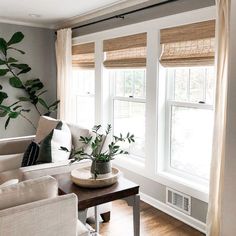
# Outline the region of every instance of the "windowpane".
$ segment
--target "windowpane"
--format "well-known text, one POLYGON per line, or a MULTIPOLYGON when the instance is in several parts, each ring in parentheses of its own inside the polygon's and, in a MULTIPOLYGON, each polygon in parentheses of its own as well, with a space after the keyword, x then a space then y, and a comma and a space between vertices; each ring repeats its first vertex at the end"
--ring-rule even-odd
POLYGON ((115 96, 124 97, 128 97, 132 96, 138 98, 144 98, 146 95, 146 82, 145 73, 146 75, 145 69, 121 69, 119 70, 112 70, 110 71, 110 75, 111 79, 115 77, 115 84, 114 86, 115 96))
POLYGON ((114 100, 114 132, 115 136, 121 134, 119 133, 126 134, 129 132, 135 135, 135 143, 131 145, 130 144, 129 151, 130 153, 138 156, 144 157, 145 155, 145 103, 135 102, 130 102, 124 101, 114 100))
POLYGON ((92 128, 94 125, 94 98, 93 96, 89 97, 90 96, 77 96, 76 99, 76 123, 83 127, 92 128))
POLYGON ((211 155, 212 140, 213 120, 213 111, 204 109, 189 108, 177 106, 172 106, 171 118, 171 130, 170 143, 171 161, 170 165, 174 168, 202 178, 208 179, 209 175, 211 155))
POLYGON ((197 103, 201 101, 205 101, 204 95, 205 89, 204 90, 205 76, 205 68, 191 68, 190 73, 190 96, 189 101, 197 103))
POLYGON ((95 74, 94 70, 90 69, 76 69, 78 68, 74 69, 73 70, 72 86, 71 90, 73 94, 72 97, 72 105, 73 109, 71 112, 71 114, 73 121, 82 126, 89 128, 93 127, 94 123, 94 104, 95 82, 95 74))
POLYGON ((214 67, 210 67, 207 69, 206 78, 206 103, 209 104, 213 104, 214 102, 214 98, 215 82, 215 72, 214 67))
POLYGON ((174 78, 171 79, 174 80, 174 99, 177 101, 188 101, 188 87, 189 73, 189 69, 184 68, 180 68, 175 70, 175 74, 174 78))

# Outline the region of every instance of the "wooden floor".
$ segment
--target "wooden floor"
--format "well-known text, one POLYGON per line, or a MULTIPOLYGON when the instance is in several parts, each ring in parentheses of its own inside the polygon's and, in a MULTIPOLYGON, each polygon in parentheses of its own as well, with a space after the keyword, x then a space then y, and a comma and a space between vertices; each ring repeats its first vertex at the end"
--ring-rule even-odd
MULTIPOLYGON (((141 219, 141 236, 203 236, 205 235, 176 219, 162 212, 143 202, 141 202, 141 207, 140 211, 141 219)), ((100 234, 103 236, 133 236, 132 219, 132 208, 127 206, 127 205, 124 201, 118 200, 120 201, 115 201, 112 205, 112 212, 111 219, 109 223, 100 223, 100 234)))

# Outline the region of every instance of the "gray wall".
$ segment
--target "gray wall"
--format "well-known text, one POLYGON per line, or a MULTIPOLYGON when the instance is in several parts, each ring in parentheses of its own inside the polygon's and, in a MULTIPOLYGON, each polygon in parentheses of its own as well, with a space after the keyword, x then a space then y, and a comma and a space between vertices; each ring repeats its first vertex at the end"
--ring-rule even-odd
MULTIPOLYGON (((23 75, 22 78, 40 78, 45 85, 49 92, 45 96, 46 100, 51 101, 56 100, 56 75, 55 52, 54 46, 55 36, 54 31, 49 29, 45 29, 25 26, 21 26, 9 24, 0 23, 0 37, 8 40, 14 32, 21 31, 25 36, 24 40, 19 44, 18 48, 23 50, 27 53, 24 55, 17 53, 12 53, 12 56, 20 60, 18 61, 20 62, 29 64, 32 69, 32 71, 26 75, 23 75)), ((6 118, 0 118, 0 138, 4 138, 21 136, 34 134, 35 130, 24 119, 20 118, 10 123, 6 131, 4 128, 4 125, 6 118)), ((4 89, 9 95, 8 102, 14 102, 17 96, 23 95, 22 91, 18 89, 18 90, 9 86, 7 77, 0 77, 0 84, 3 85, 4 89)), ((32 108, 32 112, 26 115, 36 124, 37 124, 39 116, 32 106, 28 108, 32 108)))
MULTIPOLYGON (((129 171, 126 169, 119 167, 118 167, 123 173, 125 177, 126 177, 132 181, 140 185, 140 192, 141 192, 163 203, 165 203, 166 199, 166 186, 159 183, 148 178, 146 178, 133 172, 129 171)), ((191 216, 196 219, 204 223, 206 222, 207 207, 206 203, 194 198, 191 198, 191 216)))
MULTIPOLYGON (((206 7, 215 5, 215 0, 179 0, 174 2, 163 5, 137 12, 127 15, 122 19, 117 18, 106 21, 92 25, 73 30, 73 37, 84 35, 92 33, 106 30, 127 25, 145 21, 166 16, 180 13, 206 7)), ((95 21, 104 19, 112 16, 119 15, 123 13, 149 6, 164 1, 158 0, 149 0, 148 2, 126 9, 118 11, 84 22, 82 22, 76 26, 79 26, 90 23, 95 21)))

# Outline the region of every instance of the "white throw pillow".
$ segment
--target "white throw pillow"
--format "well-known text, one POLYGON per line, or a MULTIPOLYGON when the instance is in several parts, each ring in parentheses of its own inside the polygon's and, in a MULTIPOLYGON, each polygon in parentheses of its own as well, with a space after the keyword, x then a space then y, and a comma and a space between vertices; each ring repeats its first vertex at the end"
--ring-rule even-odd
POLYGON ((0 189, 2 187, 6 187, 11 185, 19 183, 19 179, 11 179, 7 181, 0 185, 0 189))
POLYGON ((65 147, 66 148, 70 151, 71 149, 71 134, 70 132, 66 132, 62 130, 60 130, 54 129, 54 130, 51 142, 51 148, 52 162, 57 162, 64 161, 68 160, 70 156, 70 152, 68 152, 61 150, 61 147, 65 147))
POLYGON ((59 122, 57 126, 54 130, 52 130, 50 134, 43 140, 42 141, 40 145, 40 149, 38 158, 36 162, 37 164, 48 163, 52 163, 64 161, 68 160, 69 158, 72 145, 72 141, 71 132, 67 124, 63 122, 59 122), (68 152, 62 149, 61 147, 65 147, 68 151, 68 152))

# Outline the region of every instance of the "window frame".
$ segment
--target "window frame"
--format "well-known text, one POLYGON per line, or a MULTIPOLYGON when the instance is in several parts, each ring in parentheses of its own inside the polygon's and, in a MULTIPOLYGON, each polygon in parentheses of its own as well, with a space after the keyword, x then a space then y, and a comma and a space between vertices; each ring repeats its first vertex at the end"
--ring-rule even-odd
MULTIPOLYGON (((116 127, 114 125, 114 110, 115 104, 114 106, 115 101, 120 101, 136 103, 141 103, 145 104, 145 112, 146 110, 146 92, 147 94, 146 87, 146 68, 142 68, 143 69, 145 70, 145 98, 137 97, 133 96, 135 95, 125 96, 117 96, 115 95, 115 91, 116 87, 115 86, 115 82, 114 82, 116 78, 114 78, 115 72, 112 76, 113 78, 110 78, 110 70, 114 70, 118 71, 120 70, 124 71, 133 70, 140 70, 141 68, 120 68, 118 69, 106 69, 108 73, 110 84, 111 98, 110 98, 112 102, 111 101, 111 106, 112 106, 110 110, 111 112, 111 123, 112 127, 116 127)), ((134 160, 140 162, 144 163, 145 162, 146 154, 146 150, 144 156, 134 155, 136 154, 130 153, 129 152, 129 157, 134 160)), ((146 118, 145 120, 145 134, 144 141, 146 145, 146 118)), ((114 129, 112 129, 112 133, 114 136, 114 129)), ((146 111, 145 113, 145 118, 146 116, 146 111)), ((134 87, 134 82, 133 85, 134 87)))
MULTIPOLYGON (((177 107, 192 108, 204 110, 210 110, 214 113, 214 102, 213 100, 213 104, 201 103, 194 102, 176 101, 174 98, 174 89, 175 69, 171 68, 165 68, 166 84, 165 116, 166 117, 165 124, 165 144, 164 151, 165 155, 164 162, 164 171, 165 171, 173 175, 178 176, 182 178, 186 178, 193 182, 195 182, 200 183, 200 184, 205 186, 209 184, 209 180, 193 175, 184 171, 179 170, 172 167, 171 166, 171 133, 172 111, 172 107, 177 107), (170 76, 169 73, 170 73, 172 74, 170 76), (171 72, 170 71, 169 69, 171 69, 171 72)), ((204 98, 206 98, 205 93, 206 95, 206 72, 208 67, 203 66, 205 67, 204 90, 204 98)), ((189 97, 190 85, 190 71, 192 67, 192 66, 188 67, 187 67, 189 71, 188 82, 188 95, 189 97)))

